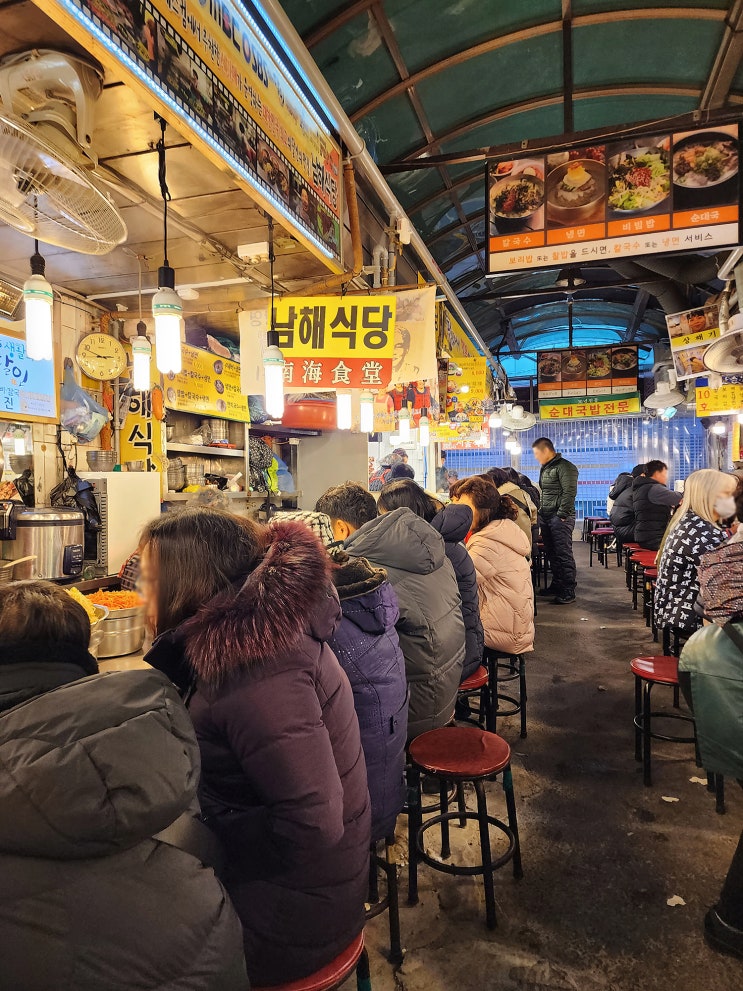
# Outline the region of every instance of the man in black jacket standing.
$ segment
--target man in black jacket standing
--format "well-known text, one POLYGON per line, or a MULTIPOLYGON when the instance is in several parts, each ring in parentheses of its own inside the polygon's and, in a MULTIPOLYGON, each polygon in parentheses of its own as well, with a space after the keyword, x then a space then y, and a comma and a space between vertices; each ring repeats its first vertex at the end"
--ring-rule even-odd
POLYGON ((541 465, 540 477, 541 499, 539 515, 543 541, 552 572, 552 584, 539 594, 554 595, 555 604, 565 605, 575 601, 576 571, 572 542, 576 518, 575 502, 577 493, 578 468, 557 453, 551 440, 547 438, 539 438, 532 445, 535 458, 541 465))
POLYGON ((682 495, 668 488, 668 466, 660 460, 652 460, 647 463, 644 475, 636 478, 633 487, 633 505, 635 517, 635 540, 643 549, 658 550, 674 509, 682 502, 682 495))

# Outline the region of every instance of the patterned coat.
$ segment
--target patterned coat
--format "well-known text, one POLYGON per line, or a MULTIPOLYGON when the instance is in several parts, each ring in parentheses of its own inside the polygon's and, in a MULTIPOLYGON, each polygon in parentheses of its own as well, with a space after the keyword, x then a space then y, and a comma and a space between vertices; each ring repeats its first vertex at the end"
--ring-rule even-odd
POLYGON ((669 535, 660 558, 654 604, 656 625, 660 628, 668 626, 682 630, 693 631, 701 625, 693 607, 700 590, 697 569, 702 556, 720 545, 726 538, 726 532, 689 510, 669 535))

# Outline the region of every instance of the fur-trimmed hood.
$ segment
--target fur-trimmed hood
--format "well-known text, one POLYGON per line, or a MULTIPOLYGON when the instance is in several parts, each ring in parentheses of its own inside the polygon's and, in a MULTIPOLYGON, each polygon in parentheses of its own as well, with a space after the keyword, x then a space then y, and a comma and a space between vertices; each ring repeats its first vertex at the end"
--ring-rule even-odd
POLYGON ((302 522, 278 522, 269 529, 264 557, 242 584, 216 596, 180 627, 177 638, 183 643, 188 663, 203 683, 216 686, 248 667, 271 660, 296 650, 306 635, 318 641, 325 641, 333 634, 340 620, 340 606, 330 575, 330 560, 318 539, 302 522))

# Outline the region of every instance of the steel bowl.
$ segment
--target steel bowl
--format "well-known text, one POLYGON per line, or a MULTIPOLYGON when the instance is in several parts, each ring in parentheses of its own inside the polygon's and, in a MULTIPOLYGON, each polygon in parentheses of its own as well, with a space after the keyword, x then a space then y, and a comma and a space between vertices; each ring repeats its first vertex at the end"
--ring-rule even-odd
POLYGON ((99 650, 105 631, 103 623, 109 615, 109 611, 108 607, 97 605, 93 605, 98 618, 95 622, 91 624, 91 635, 89 648, 89 652, 97 659, 99 656, 99 650))
POLYGON ((112 472, 115 464, 115 453, 112 451, 92 450, 86 452, 86 457, 88 465, 91 471, 96 472, 112 472))
POLYGON ((567 225, 583 222, 595 212, 600 202, 606 198, 607 178, 606 164, 590 159, 580 159, 570 161, 556 168, 547 175, 546 194, 545 198, 547 218, 551 221, 567 225), (577 206, 565 206, 556 202, 554 198, 555 191, 562 181, 569 167, 581 164, 594 180, 596 188, 594 197, 588 202, 577 206))
POLYGON ((109 610, 108 616, 95 626, 101 626, 101 637, 98 647, 98 658, 103 658, 124 656, 137 652, 142 649, 145 636, 145 610, 143 605, 131 608, 109 610))

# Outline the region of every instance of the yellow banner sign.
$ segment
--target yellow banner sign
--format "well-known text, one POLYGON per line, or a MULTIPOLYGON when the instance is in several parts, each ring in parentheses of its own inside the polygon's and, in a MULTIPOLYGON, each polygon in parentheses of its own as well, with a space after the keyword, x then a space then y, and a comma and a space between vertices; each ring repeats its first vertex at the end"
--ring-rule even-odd
POLYGON ((716 389, 706 387, 696 388, 696 413, 697 417, 734 412, 743 409, 743 385, 728 384, 716 389))
POLYGON ((454 358, 475 358, 479 354, 459 322, 451 313, 444 302, 439 302, 437 312, 437 339, 439 351, 445 351, 454 358))
POLYGON ((87 47, 99 47, 139 84, 147 87, 179 120, 179 128, 192 126, 206 146, 298 225, 306 237, 328 257, 341 261, 341 152, 319 103, 296 79, 280 40, 273 35, 252 0, 48 0, 34 0, 60 25, 73 21, 70 31, 87 47))
POLYGON ((178 375, 170 374, 164 377, 165 405, 174 410, 199 414, 247 423, 250 422, 247 397, 241 393, 240 366, 237 362, 222 358, 208 351, 183 344, 182 349, 183 369, 178 375))
POLYGON ((641 412, 641 403, 639 393, 633 393, 622 396, 588 397, 583 398, 540 401, 539 406, 540 417, 541 421, 582 418, 589 418, 632 414, 641 412))
POLYGON ((482 357, 458 358, 449 361, 446 406, 446 412, 449 419, 456 422, 481 422, 484 417, 484 402, 488 397, 488 372, 486 359, 482 357))

